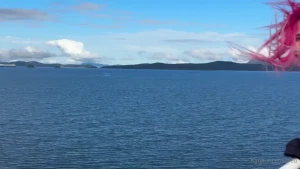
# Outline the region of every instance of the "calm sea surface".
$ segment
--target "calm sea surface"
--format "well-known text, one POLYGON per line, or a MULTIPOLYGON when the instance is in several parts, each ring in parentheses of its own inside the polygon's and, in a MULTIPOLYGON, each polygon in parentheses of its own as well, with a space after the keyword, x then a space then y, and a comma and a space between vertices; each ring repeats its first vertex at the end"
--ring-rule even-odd
POLYGON ((248 169, 272 169, 277 168, 289 159, 282 156, 287 142, 300 135, 300 73, 288 73, 260 72, 202 71, 125 70, 85 69, 64 69, 42 68, 31 69, 23 68, 0 68, 0 169, 34 169, 67 168, 94 169, 126 168, 133 169, 137 168, 212 169, 231 169, 235 168, 248 169))

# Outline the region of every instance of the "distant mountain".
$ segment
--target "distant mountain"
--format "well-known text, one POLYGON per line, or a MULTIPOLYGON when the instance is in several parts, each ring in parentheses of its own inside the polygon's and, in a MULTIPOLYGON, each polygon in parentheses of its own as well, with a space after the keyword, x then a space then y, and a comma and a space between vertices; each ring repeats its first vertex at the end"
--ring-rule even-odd
POLYGON ((78 64, 80 65, 72 64, 67 64, 63 65, 60 65, 61 68, 97 68, 97 67, 92 65, 86 64, 78 64))
MULTIPOLYGON (((247 63, 250 64, 255 64, 268 65, 272 65, 269 63, 258 60, 252 59, 254 60, 251 60, 247 63)), ((295 65, 292 67, 297 67, 297 63, 296 62, 292 65, 295 65)))
MULTIPOLYGON (((156 63, 147 63, 131 65, 107 65, 91 63, 75 64, 58 64, 60 63, 52 64, 47 64, 34 61, 27 62, 23 61, 7 62, 0 62, 0 64, 14 64, 18 67, 28 67, 29 65, 37 68, 40 67, 66 68, 95 68, 120 69, 151 69, 174 70, 225 70, 248 71, 263 71, 267 70, 271 71, 274 70, 274 66, 271 65, 264 62, 259 61, 255 60, 252 60, 247 63, 238 63, 227 61, 218 61, 207 63, 192 63, 178 64, 156 63)), ((300 70, 297 66, 293 66, 286 71, 300 71, 300 70)))
MULTIPOLYGON (((239 63, 223 61, 216 61, 214 62, 206 63, 192 64, 194 63, 180 64, 174 64, 158 63, 146 64, 126 65, 117 65, 105 66, 101 68, 120 69, 151 69, 172 70, 225 70, 246 71, 257 71, 274 70, 274 67, 270 65, 250 63, 239 63)), ((290 67, 289 71, 299 71, 298 67, 295 66, 291 68, 290 67)))
POLYGON ((65 64, 53 63, 55 64, 42 63, 34 61, 24 62, 26 61, 15 61, 13 62, 0 62, 0 64, 15 64, 17 66, 24 67, 28 67, 28 65, 30 65, 36 67, 50 67, 59 68, 63 67, 70 68, 97 68, 97 66, 93 66, 95 65, 84 63, 86 64, 65 64))
POLYGON ((31 65, 35 67, 50 67, 59 68, 63 67, 74 68, 96 68, 98 67, 90 64, 58 64, 60 63, 53 64, 39 63, 41 62, 31 61, 28 62, 24 61, 15 61, 13 62, 0 62, 0 64, 14 64, 18 67, 28 67, 28 65, 31 65))
POLYGON ((82 64, 85 65, 90 65, 100 68, 104 66, 108 66, 104 64, 94 63, 90 62, 86 62, 82 64))
POLYGON ((252 59, 254 60, 251 60, 247 63, 250 64, 257 64, 266 65, 270 65, 268 63, 258 60, 252 59))
POLYGON ((26 61, 15 61, 13 62, 0 62, 2 64, 15 64, 17 66, 27 67, 28 65, 32 65, 36 67, 55 67, 56 65, 60 65, 58 64, 45 64, 34 61, 24 62, 26 61))

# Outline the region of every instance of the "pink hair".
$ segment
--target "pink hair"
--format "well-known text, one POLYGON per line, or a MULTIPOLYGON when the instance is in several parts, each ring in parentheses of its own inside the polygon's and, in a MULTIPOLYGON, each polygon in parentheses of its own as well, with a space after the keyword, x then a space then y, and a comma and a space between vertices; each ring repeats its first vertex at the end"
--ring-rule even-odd
MULTIPOLYGON (((272 64, 273 65, 284 69, 289 67, 293 65, 297 59, 297 52, 298 50, 300 55, 300 40, 298 43, 296 40, 296 36, 299 32, 300 35, 300 3, 293 0, 284 0, 286 1, 267 3, 270 5, 279 10, 283 15, 283 21, 277 23, 277 18, 275 14, 275 24, 267 26, 266 27, 270 29, 270 39, 266 40, 256 52, 247 49, 239 46, 234 44, 234 47, 241 55, 249 57, 252 59, 254 59, 272 64), (261 51, 266 47, 269 51, 269 56, 261 54, 261 51), (287 6, 291 8, 290 12, 285 8, 283 8, 287 6), (271 29, 275 29, 275 33, 271 34, 271 29)), ((300 63, 298 63, 299 68, 300 67, 300 63)))

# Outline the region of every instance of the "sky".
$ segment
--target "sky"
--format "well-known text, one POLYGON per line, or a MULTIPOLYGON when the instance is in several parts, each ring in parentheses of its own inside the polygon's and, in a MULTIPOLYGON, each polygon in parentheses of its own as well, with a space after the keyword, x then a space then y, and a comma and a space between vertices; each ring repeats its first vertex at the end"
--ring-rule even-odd
POLYGON ((45 63, 60 63, 67 64, 92 62, 106 64, 131 64, 160 62, 167 63, 204 63, 219 60, 239 62, 245 62, 250 59, 237 55, 229 46, 227 40, 255 51, 269 35, 269 30, 261 27, 274 23, 274 10, 262 0, 220 0, 216 1, 204 0, 126 0, 29 0, 25 2, 21 0, 10 0, 0 5, 0 61, 13 61, 17 60, 30 61, 37 61, 45 63))

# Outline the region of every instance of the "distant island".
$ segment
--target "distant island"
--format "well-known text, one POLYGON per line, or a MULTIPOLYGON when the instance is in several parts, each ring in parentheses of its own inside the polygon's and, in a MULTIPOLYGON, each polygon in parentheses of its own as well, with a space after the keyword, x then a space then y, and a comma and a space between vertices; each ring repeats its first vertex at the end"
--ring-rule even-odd
POLYGON ((28 63, 27 68, 35 68, 35 66, 31 64, 29 64, 28 63))
POLYGON ((30 62, 22 61, 16 61, 14 62, 0 62, 0 67, 25 67, 29 68, 44 67, 62 68, 100 68, 105 65, 99 64, 90 63, 76 64, 58 64, 60 63, 54 64, 50 64, 42 63, 34 61, 28 61, 30 62))
MULTIPOLYGON (((276 70, 275 67, 269 64, 255 60, 252 60, 247 63, 239 63, 227 61, 218 61, 207 63, 193 63, 177 64, 155 63, 150 63, 152 64, 147 63, 143 64, 127 65, 116 65, 104 66, 101 68, 114 69, 149 69, 170 70, 222 70, 243 71, 265 71, 267 70, 272 71, 276 70)), ((297 66, 293 66, 287 70, 285 71, 298 71, 300 70, 297 66)))
MULTIPOLYGON (((274 66, 260 61, 252 60, 247 63, 239 63, 227 61, 217 61, 206 63, 191 63, 179 64, 157 63, 148 63, 128 65, 107 65, 95 63, 71 64, 50 64, 42 63, 34 61, 28 62, 24 61, 6 62, 0 62, 0 67, 19 67, 36 68, 41 67, 64 68, 91 68, 114 69, 146 69, 169 70, 203 70, 212 71, 220 70, 243 71, 272 71, 276 70, 274 66)), ((300 69, 295 65, 285 71, 300 71, 300 69)))

